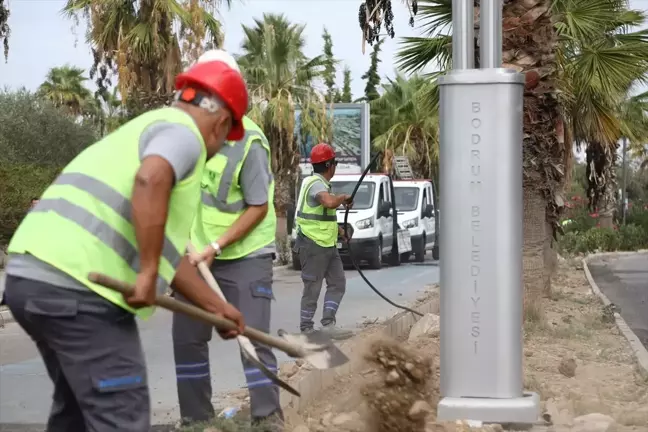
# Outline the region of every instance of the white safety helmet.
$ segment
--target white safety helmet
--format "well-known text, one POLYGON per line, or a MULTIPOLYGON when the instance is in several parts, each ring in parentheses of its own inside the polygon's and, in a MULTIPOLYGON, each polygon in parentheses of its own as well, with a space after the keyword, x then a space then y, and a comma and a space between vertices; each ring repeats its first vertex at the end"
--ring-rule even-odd
POLYGON ((225 51, 220 49, 213 49, 207 51, 201 55, 197 61, 197 63, 200 63, 212 61, 220 61, 225 63, 231 68, 241 73, 240 69, 235 59, 232 55, 225 51))

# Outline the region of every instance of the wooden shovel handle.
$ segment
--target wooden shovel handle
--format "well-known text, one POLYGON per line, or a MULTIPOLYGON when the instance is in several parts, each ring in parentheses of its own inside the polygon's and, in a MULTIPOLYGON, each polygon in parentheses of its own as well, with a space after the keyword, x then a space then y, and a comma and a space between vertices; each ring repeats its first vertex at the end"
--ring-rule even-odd
MULTIPOLYGON (((215 315, 190 304, 180 302, 170 297, 163 295, 157 295, 155 303, 158 306, 171 311, 185 314, 210 324, 221 330, 238 330, 235 323, 223 317, 215 315)), ((285 340, 246 326, 243 335, 253 340, 271 347, 279 349, 292 357, 299 358, 304 357, 304 352, 298 347, 285 340)), ((88 276, 89 280, 93 282, 124 294, 129 295, 133 293, 134 289, 133 285, 96 272, 91 272, 88 276)))

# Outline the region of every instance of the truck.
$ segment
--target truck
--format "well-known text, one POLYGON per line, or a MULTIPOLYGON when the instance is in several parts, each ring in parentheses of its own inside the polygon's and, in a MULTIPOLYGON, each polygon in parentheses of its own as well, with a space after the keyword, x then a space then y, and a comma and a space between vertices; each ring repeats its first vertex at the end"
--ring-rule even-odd
POLYGON ((434 183, 430 180, 395 180, 394 185, 394 193, 399 225, 401 228, 409 230, 412 247, 411 253, 406 252, 401 255, 401 261, 407 262, 413 253, 416 262, 424 262, 426 252, 431 250, 434 260, 438 259, 437 226, 437 207, 434 183))
MULTIPOLYGON (((395 186, 390 176, 383 174, 368 174, 362 181, 354 198, 353 208, 349 210, 348 223, 352 232, 350 248, 343 241, 339 240, 337 246, 344 264, 349 265, 351 261, 350 249, 357 263, 366 262, 371 269, 380 269, 388 257, 390 265, 399 265, 402 257, 408 258, 412 252, 412 244, 410 236, 410 230, 397 223, 400 218, 398 211, 394 216, 393 206, 395 186), (393 241, 396 234, 396 242, 393 241)), ((351 194, 361 176, 360 174, 342 174, 334 176, 330 181, 333 194, 351 194)), ((338 226, 344 227, 345 208, 341 207, 337 209, 338 226)), ((293 250, 292 262, 294 270, 300 270, 299 258, 293 250)), ((294 225, 291 235, 291 248, 298 234, 294 225)), ((299 193, 296 209, 301 207, 301 193, 299 193)), ((431 233, 434 239, 433 229, 431 233)))

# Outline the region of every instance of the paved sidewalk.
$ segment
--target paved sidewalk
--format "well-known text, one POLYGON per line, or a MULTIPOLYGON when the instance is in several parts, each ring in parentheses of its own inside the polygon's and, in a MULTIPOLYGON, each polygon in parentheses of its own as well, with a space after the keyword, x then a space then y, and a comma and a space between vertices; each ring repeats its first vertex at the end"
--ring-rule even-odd
MULTIPOLYGON (((14 322, 0 330, 0 432, 6 430, 1 425, 20 423, 42 424, 46 420, 50 407, 52 387, 33 344, 14 322)), ((172 423, 178 418, 176 388, 171 339, 171 314, 160 309, 148 322, 139 322, 148 366, 153 410, 153 423, 158 424, 172 423)), ((411 303, 420 296, 426 285, 438 283, 440 270, 435 263, 428 262, 420 264, 409 264, 398 267, 365 272, 368 278, 388 297, 397 303, 404 304, 411 303)), ((355 328, 365 320, 390 317, 398 311, 378 297, 354 271, 347 271, 347 292, 338 315, 338 324, 348 328, 355 328)), ((297 272, 283 268, 275 271, 275 294, 277 301, 273 306, 273 332, 280 328, 290 331, 298 331, 299 306, 301 295, 301 281, 297 272)), ((218 406, 218 393, 239 389, 244 385, 244 379, 235 342, 223 342, 216 335, 210 346, 212 382, 215 396, 213 403, 218 406)), ((11 430, 40 430, 34 424, 32 429, 24 428, 11 430)), ((285 361, 286 355, 278 354, 280 361, 285 361)), ((321 318, 321 302, 316 321, 321 318)))

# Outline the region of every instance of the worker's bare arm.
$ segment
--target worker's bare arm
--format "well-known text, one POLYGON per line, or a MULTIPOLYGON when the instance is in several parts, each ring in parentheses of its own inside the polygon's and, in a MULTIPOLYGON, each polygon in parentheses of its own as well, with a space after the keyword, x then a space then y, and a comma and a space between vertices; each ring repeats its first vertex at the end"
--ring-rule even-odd
POLYGON ((136 175, 132 198, 134 224, 140 254, 141 274, 156 276, 163 244, 166 219, 171 191, 175 183, 181 181, 192 173, 201 156, 202 145, 194 132, 184 125, 168 123, 156 123, 142 133, 139 145, 141 165, 136 175))
POLYGON ((163 245, 165 227, 171 190, 174 184, 174 175, 172 167, 166 160, 159 156, 149 156, 144 159, 136 175, 132 197, 132 216, 140 257, 140 273, 156 279, 163 245))
POLYGON ((317 194, 317 198, 320 203, 326 208, 331 209, 335 209, 349 200, 350 196, 345 194, 337 195, 331 194, 326 191, 322 191, 317 194))
POLYGON ((166 123, 156 123, 145 130, 140 137, 139 148, 141 164, 134 181, 132 197, 132 217, 139 254, 140 268, 136 283, 135 293, 125 299, 132 307, 151 305, 155 301, 157 274, 163 246, 168 209, 171 192, 175 183, 184 179, 195 171, 196 164, 201 163, 202 145, 197 136, 191 129, 183 125, 166 123))
MULTIPOLYGON (((173 288, 195 305, 205 310, 214 314, 221 315, 235 322, 239 328, 239 332, 242 332, 245 326, 243 317, 238 310, 220 298, 206 283, 200 276, 195 268, 185 255, 180 263, 172 283, 173 288)), ((220 334, 225 338, 234 337, 236 333, 226 332, 220 334)))

